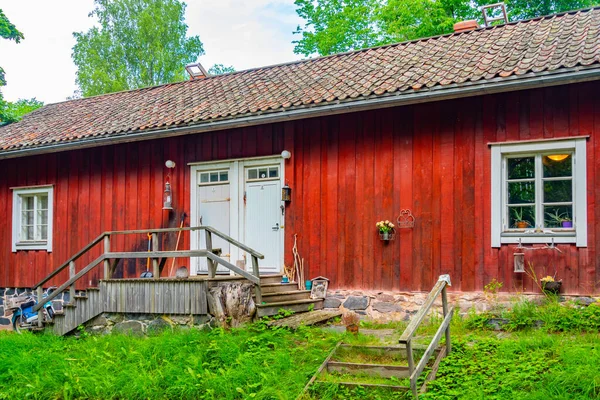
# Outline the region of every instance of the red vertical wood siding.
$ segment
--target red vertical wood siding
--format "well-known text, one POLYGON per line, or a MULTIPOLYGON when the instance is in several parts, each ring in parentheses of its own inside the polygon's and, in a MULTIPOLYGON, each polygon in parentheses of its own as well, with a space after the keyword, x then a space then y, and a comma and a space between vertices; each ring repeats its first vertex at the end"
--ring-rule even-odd
MULTIPOLYGON (((287 148, 293 157, 285 162, 285 180, 292 188, 292 201, 286 208, 285 260, 292 263, 291 249, 297 234, 299 252, 305 258, 309 277, 324 275, 331 279, 333 287, 403 291, 428 290, 439 274, 450 273, 454 290, 477 291, 494 278, 504 283, 504 290, 529 292, 537 290, 529 278, 512 273, 514 246, 490 247, 490 142, 591 135, 587 145, 588 169, 588 247, 579 249, 571 245, 559 245, 563 253, 527 252, 527 261, 532 261, 538 274, 554 273, 555 267, 567 293, 599 293, 600 261, 597 252, 600 231, 597 222, 599 214, 600 139, 600 83, 585 83, 340 115, 105 147, 0 161, 0 208, 6 217, 0 223, 0 286, 31 286, 104 230, 178 226, 182 213, 190 214, 190 162, 273 155, 287 148), (48 184, 55 185, 53 252, 29 251, 11 252, 12 187, 48 184), (380 242, 374 223, 385 218, 394 221, 403 208, 411 209, 416 219, 415 228, 399 230, 394 242, 380 242), (174 212, 162 212, 162 191, 168 176, 173 186, 174 212), (177 163, 175 170, 169 171, 163 165, 169 158, 177 163)), ((112 244, 113 250, 147 249, 147 237, 117 237, 112 244)), ((134 277, 145 269, 145 260, 120 262, 116 275, 134 277)), ((165 250, 175 247, 175 234, 161 236, 161 245, 165 250)), ((100 247, 78 263, 80 269, 100 253, 100 247)), ((94 283, 98 274, 90 274, 83 283, 94 283)), ((183 235, 183 246, 189 247, 189 235, 183 235)), ((180 260, 177 265, 187 265, 186 260, 180 260)))

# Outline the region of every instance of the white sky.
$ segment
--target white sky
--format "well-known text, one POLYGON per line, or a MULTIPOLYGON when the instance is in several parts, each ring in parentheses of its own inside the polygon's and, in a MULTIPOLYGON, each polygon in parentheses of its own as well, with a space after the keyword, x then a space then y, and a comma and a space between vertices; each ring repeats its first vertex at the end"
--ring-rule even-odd
MULTIPOLYGON (((61 101, 72 95, 76 88, 75 81, 76 68, 71 59, 71 50, 75 42, 71 33, 88 30, 95 21, 87 16, 94 7, 93 0, 0 0, 0 7, 8 18, 26 37, 19 45, 12 41, 0 40, 0 65, 5 69, 8 85, 1 89, 6 99, 12 101, 22 98, 36 98, 48 103, 61 101)), ((188 36, 199 35, 204 45, 205 55, 198 59, 207 69, 216 63, 232 65, 239 70, 296 60, 301 57, 294 54, 292 41, 297 38, 292 33, 302 21, 297 17, 292 0, 187 0, 186 21, 189 27, 188 36)))

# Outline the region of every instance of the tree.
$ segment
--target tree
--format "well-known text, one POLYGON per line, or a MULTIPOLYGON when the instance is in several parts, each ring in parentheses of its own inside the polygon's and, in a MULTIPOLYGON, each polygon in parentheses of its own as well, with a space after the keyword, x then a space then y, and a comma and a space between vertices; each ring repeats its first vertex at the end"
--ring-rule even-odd
MULTIPOLYGON (((17 29, 14 24, 10 22, 1 9, 0 10, 0 37, 9 40, 14 40, 17 44, 24 38, 23 34, 19 31, 17 29)), ((0 86, 6 85, 5 76, 4 70, 0 66, 0 86)))
POLYGON ((232 66, 226 66, 222 64, 214 64, 207 72, 212 75, 220 75, 228 73, 231 73, 236 71, 234 67, 232 66))
POLYGON ((0 101, 0 125, 7 123, 15 122, 21 119, 25 115, 43 106, 45 104, 35 98, 31 99, 20 99, 15 102, 0 101))
MULTIPOLYGON (((294 53, 306 56, 317 54, 322 56, 357 49, 444 34, 452 32, 454 23, 468 19, 477 19, 482 23, 482 16, 479 7, 491 3, 487 0, 421 0, 295 0, 297 14, 306 21, 303 27, 298 26, 294 33, 303 36, 295 42, 294 53)), ((541 16, 564 11, 587 7, 600 3, 600 0, 507 0, 508 15, 511 21, 541 16)))
POLYGON ((74 62, 78 69, 76 80, 84 97, 106 93, 156 85, 185 80, 185 65, 195 61, 199 55, 203 54, 203 46, 198 36, 186 37, 188 27, 184 22, 185 3, 174 0, 95 0, 96 8, 89 14, 98 18, 100 27, 94 27, 84 33, 73 33, 76 40, 72 55, 74 62))

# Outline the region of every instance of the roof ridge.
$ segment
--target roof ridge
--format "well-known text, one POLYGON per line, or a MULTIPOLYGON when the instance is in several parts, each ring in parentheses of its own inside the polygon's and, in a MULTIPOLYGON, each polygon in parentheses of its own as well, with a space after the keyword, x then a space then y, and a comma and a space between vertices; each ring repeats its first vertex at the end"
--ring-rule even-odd
POLYGON ((163 84, 100 94, 92 96, 75 99, 69 99, 45 105, 44 107, 62 104, 72 102, 76 102, 89 100, 107 96, 112 96, 130 92, 139 92, 161 88, 172 85, 182 85, 200 81, 204 81, 253 72, 300 64, 304 64, 339 57, 343 57, 368 51, 409 45, 421 42, 427 42, 449 37, 463 35, 467 35, 488 30, 499 29, 509 26, 560 17, 569 14, 574 14, 596 10, 600 10, 600 6, 595 6, 581 9, 561 12, 538 17, 485 27, 480 27, 469 31, 455 32, 398 42, 391 43, 359 49, 323 56, 314 57, 257 67, 216 75, 211 75, 199 80, 195 80, 187 79, 183 81, 165 83, 163 84))

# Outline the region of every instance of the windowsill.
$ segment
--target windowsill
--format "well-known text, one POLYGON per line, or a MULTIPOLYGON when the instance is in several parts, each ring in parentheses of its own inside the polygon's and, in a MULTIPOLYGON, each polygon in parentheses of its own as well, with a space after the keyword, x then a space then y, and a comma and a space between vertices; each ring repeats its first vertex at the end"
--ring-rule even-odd
POLYGON ((516 244, 520 243, 525 244, 548 243, 576 243, 577 236, 575 231, 570 231, 566 232, 540 233, 507 232, 501 233, 501 244, 516 244))
POLYGON ((25 242, 19 242, 15 244, 16 251, 40 250, 44 250, 50 252, 51 252, 51 249, 48 249, 48 242, 46 241, 29 241, 25 242))

